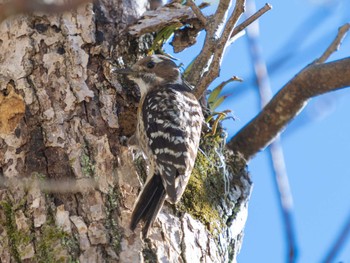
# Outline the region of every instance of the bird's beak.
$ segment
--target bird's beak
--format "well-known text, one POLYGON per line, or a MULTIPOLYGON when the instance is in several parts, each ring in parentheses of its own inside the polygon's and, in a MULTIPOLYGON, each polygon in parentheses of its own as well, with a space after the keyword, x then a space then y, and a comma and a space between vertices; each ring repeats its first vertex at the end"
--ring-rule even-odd
POLYGON ((128 75, 136 74, 137 73, 130 68, 126 68, 124 69, 113 69, 112 72, 114 73, 128 75))

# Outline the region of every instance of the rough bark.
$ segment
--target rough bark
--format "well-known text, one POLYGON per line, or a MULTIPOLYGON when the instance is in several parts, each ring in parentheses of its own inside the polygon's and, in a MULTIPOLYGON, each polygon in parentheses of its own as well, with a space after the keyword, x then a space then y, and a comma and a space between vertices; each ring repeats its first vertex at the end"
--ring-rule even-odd
POLYGON ((229 185, 229 192, 222 196, 221 205, 212 209, 220 210, 220 217, 226 219, 216 233, 190 214, 178 211, 170 206, 166 206, 161 213, 147 241, 142 241, 139 228, 134 233, 129 230, 128 225, 133 204, 141 186, 131 153, 124 145, 124 140, 134 132, 138 92, 136 86, 131 83, 121 85, 116 76, 110 74, 109 61, 113 61, 121 66, 133 64, 139 56, 144 55, 152 37, 135 38, 129 35, 126 26, 134 22, 145 10, 146 1, 100 0, 93 4, 86 4, 73 11, 55 15, 38 14, 15 16, 4 21, 0 26, 0 77, 1 81, 0 110, 0 257, 3 262, 52 262, 74 260, 82 262, 169 262, 221 262, 235 259, 241 245, 251 185, 242 160, 231 153, 230 168, 227 173, 233 183, 229 185), (56 191, 46 192, 41 182, 50 182, 51 186, 57 184, 56 191), (66 191, 59 186, 65 182, 72 185, 66 191), (81 189, 86 179, 91 179, 88 187, 81 189))

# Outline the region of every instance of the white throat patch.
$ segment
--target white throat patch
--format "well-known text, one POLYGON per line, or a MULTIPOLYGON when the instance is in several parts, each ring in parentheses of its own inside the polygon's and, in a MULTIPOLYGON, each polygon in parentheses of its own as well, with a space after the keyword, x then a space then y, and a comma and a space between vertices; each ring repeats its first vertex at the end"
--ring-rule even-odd
POLYGON ((136 78, 134 79, 132 79, 138 86, 140 90, 141 96, 141 98, 146 94, 149 89, 150 88, 149 83, 144 82, 142 79, 136 78))
MULTIPOLYGON (((151 86, 155 84, 153 83, 146 82, 141 78, 134 78, 131 76, 130 75, 129 79, 135 82, 138 86, 140 90, 141 98, 153 87, 151 86)), ((155 81, 156 83, 160 83, 164 81, 164 79, 160 77, 155 77, 155 81)))

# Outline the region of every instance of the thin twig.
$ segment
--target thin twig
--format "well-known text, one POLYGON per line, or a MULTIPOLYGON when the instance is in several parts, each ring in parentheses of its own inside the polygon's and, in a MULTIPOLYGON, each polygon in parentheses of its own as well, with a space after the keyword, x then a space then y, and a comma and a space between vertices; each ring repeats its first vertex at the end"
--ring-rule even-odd
POLYGON ((237 0, 235 7, 232 13, 225 26, 222 34, 213 48, 213 55, 209 58, 212 58, 209 69, 203 77, 199 79, 194 92, 195 96, 199 98, 204 94, 207 88, 214 79, 219 75, 220 67, 224 52, 233 30, 237 22, 241 16, 244 12, 245 0, 237 0))
POLYGON ((187 0, 186 3, 186 5, 191 7, 192 11, 194 12, 196 16, 203 25, 205 28, 207 24, 207 19, 204 14, 203 14, 198 6, 191 0, 187 0))
POLYGON ((336 37, 326 50, 322 55, 320 58, 317 59, 312 63, 317 64, 324 63, 334 52, 338 50, 340 46, 342 41, 345 37, 350 28, 350 23, 346 23, 348 24, 345 24, 338 29, 338 33, 336 37))
POLYGON ((284 230, 287 242, 287 249, 286 262, 292 263, 296 261, 297 251, 296 233, 294 224, 293 215, 293 200, 288 177, 285 162, 282 145, 281 146, 280 136, 277 136, 273 142, 269 147, 269 151, 272 164, 274 172, 274 179, 275 187, 278 197, 280 211, 281 211, 284 230))
MULTIPOLYGON (((284 158, 283 149, 280 140, 281 140, 280 136, 276 136, 275 140, 271 144, 268 151, 271 164, 273 168, 273 180, 275 184, 276 192, 278 196, 279 206, 281 212, 288 247, 287 262, 294 262, 296 257, 296 238, 293 220, 293 200, 290 187, 284 158)), ((268 73, 265 61, 263 59, 260 46, 258 42, 259 34, 258 20, 254 24, 246 29, 252 60, 254 67, 255 77, 257 81, 260 96, 261 108, 263 108, 270 101, 272 94, 268 73)), ((247 13, 250 14, 256 11, 254 1, 251 0, 247 2, 247 13)), ((263 9, 260 9, 256 14, 263 9)))
POLYGON ((209 17, 207 26, 205 30, 206 34, 204 44, 202 49, 200 53, 191 64, 191 68, 188 72, 186 80, 193 85, 196 86, 198 82, 209 67, 213 56, 213 52, 217 46, 218 38, 220 37, 222 25, 225 23, 227 14, 228 14, 231 0, 221 0, 214 15, 209 17))
MULTIPOLYGON (((190 82, 196 86, 194 93, 198 99, 203 95, 210 84, 219 74, 220 66, 226 46, 232 38, 255 20, 272 8, 271 5, 267 4, 256 13, 241 24, 235 28, 236 23, 244 12, 245 0, 237 0, 234 10, 227 22, 221 36, 217 41, 213 41, 217 36, 208 30, 204 47, 200 55, 195 60, 192 72, 190 72, 188 80, 190 82), (203 69, 203 65, 207 65, 208 71, 204 74, 198 69, 200 64, 203 69)), ((220 24, 216 15, 220 15, 221 19, 224 19, 223 12, 224 8, 228 9, 229 5, 228 1, 221 1, 214 17, 214 25, 218 26, 220 24)))
POLYGON ((330 250, 327 254, 324 261, 321 262, 328 263, 335 262, 335 258, 344 245, 350 233, 350 213, 345 224, 341 230, 339 235, 330 250))
POLYGON ((264 6, 251 16, 249 17, 244 21, 236 27, 234 29, 230 37, 231 39, 240 32, 246 28, 252 23, 258 19, 264 14, 268 11, 272 9, 272 6, 268 3, 267 2, 264 6))

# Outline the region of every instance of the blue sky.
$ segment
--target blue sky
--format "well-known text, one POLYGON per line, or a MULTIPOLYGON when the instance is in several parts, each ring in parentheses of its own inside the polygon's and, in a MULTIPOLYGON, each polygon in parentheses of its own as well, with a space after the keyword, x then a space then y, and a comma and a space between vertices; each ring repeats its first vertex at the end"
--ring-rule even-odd
MULTIPOLYGON (((321 262, 330 248, 350 213, 350 89, 345 89, 312 99, 300 115, 290 124, 282 135, 282 144, 294 202, 294 217, 298 247, 298 262, 321 262)), ((350 21, 350 0, 308 0, 292 0, 288 1, 270 0, 273 8, 260 19, 260 42, 264 57, 269 68, 271 86, 274 94, 297 73, 321 54, 336 35, 339 26, 350 21)), ((239 263, 262 262, 276 263, 285 262, 286 254, 286 244, 268 156, 266 150, 257 154, 249 164, 249 169, 254 183, 254 187, 249 207, 249 213, 242 250, 238 258, 239 263)), ((222 67, 220 77, 213 86, 233 75, 241 76, 246 82, 227 85, 225 92, 233 94, 220 109, 232 109, 237 120, 228 120, 224 122, 230 138, 259 112, 259 99, 253 79, 253 72, 246 39, 242 37, 228 48, 222 67)), ((348 36, 338 52, 332 55, 330 61, 350 56, 350 36, 348 36)), ((185 64, 199 52, 202 44, 175 55, 185 64)), ((336 262, 350 262, 350 238, 337 257, 336 262)), ((267 2, 258 0, 256 4, 258 9, 267 2)))

